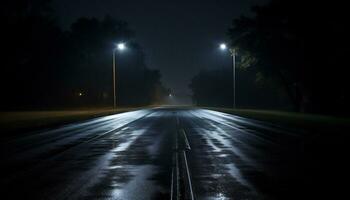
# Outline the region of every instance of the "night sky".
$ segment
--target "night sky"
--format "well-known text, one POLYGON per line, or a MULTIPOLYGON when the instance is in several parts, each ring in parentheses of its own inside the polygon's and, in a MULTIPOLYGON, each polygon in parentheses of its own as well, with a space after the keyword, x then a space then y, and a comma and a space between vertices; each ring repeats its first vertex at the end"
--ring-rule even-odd
POLYGON ((269 0, 178 0, 174 1, 156 0, 54 0, 54 7, 63 27, 68 28, 71 23, 79 17, 102 17, 108 14, 116 18, 127 21, 131 27, 136 33, 136 39, 142 46, 146 55, 146 60, 147 64, 150 68, 159 69, 162 75, 162 80, 165 86, 173 90, 174 94, 182 94, 191 95, 188 86, 192 77, 204 68, 223 67, 230 67, 230 60, 229 55, 218 50, 218 44, 226 40, 226 33, 231 24, 232 20, 242 14, 249 14, 251 5, 264 4, 269 0))

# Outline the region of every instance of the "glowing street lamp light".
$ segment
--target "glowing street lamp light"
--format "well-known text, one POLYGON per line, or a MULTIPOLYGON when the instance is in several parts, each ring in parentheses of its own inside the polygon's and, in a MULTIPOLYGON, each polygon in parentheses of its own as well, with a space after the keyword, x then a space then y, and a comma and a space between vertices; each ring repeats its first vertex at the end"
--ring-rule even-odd
POLYGON ((124 50, 126 48, 124 43, 121 43, 117 44, 118 51, 119 50, 124 50))
POLYGON ((220 43, 220 49, 222 50, 226 50, 227 48, 226 44, 222 43, 221 45, 220 43))
MULTIPOLYGON (((233 48, 229 48, 230 53, 232 57, 232 61, 233 81, 233 108, 236 108, 236 50, 233 48)), ((228 49, 226 44, 225 43, 221 43, 219 47, 221 50, 225 50, 228 49)))
POLYGON ((125 50, 126 46, 124 43, 120 43, 116 44, 116 46, 113 51, 113 108, 116 109, 116 52, 117 50, 121 51, 125 50))

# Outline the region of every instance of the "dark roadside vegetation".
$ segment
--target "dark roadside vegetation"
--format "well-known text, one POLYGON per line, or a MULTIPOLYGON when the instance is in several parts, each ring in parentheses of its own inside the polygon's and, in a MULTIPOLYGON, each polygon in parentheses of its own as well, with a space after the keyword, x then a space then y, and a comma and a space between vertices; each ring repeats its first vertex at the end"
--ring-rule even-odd
POLYGON ((134 33, 125 21, 106 16, 102 19, 81 17, 75 21, 68 30, 62 29, 58 24, 59 19, 52 8, 50 0, 4 0, 1 6, 1 16, 2 36, 0 40, 2 46, 0 84, 1 95, 0 102, 0 110, 51 110, 87 107, 109 107, 113 105, 112 90, 112 53, 117 42, 125 42, 128 48, 120 60, 117 54, 118 61, 117 72, 117 91, 118 106, 130 107, 147 105, 160 102, 167 91, 162 85, 160 81, 161 76, 159 71, 150 69, 146 66, 142 47, 137 43, 134 33))
MULTIPOLYGON (((266 109, 274 109, 339 116, 348 116, 350 96, 348 78, 348 62, 347 53, 348 27, 346 6, 340 1, 329 2, 311 1, 272 0, 268 5, 252 7, 254 15, 241 17, 233 20, 232 26, 228 30, 228 36, 231 42, 231 47, 237 50, 237 96, 236 100, 239 108, 266 109)), ((204 70, 192 79, 190 86, 193 92, 193 99, 196 104, 201 106, 232 107, 232 66, 218 66, 216 70, 204 70)))

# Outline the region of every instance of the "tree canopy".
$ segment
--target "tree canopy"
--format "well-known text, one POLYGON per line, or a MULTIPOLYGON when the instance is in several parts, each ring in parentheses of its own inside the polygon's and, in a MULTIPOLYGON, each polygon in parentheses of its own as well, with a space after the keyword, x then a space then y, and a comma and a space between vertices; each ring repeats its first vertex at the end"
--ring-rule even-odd
POLYGON ((229 35, 232 42, 232 47, 236 48, 241 54, 246 55, 252 59, 249 66, 255 66, 264 77, 272 78, 278 83, 284 86, 295 106, 297 110, 309 112, 328 113, 333 113, 346 112, 349 108, 348 102, 349 98, 349 94, 346 67, 346 42, 348 37, 346 15, 344 4, 336 1, 331 4, 320 1, 315 2, 311 1, 273 0, 265 6, 258 6, 253 8, 254 16, 252 17, 243 16, 234 20, 232 26, 229 30, 229 35))
POLYGON ((126 42, 128 47, 126 51, 117 53, 117 83, 118 105, 129 106, 150 104, 161 100, 165 90, 160 81, 161 76, 158 70, 150 70, 145 63, 145 58, 142 48, 136 41, 134 33, 125 21, 114 19, 107 15, 103 19, 82 17, 76 20, 71 26, 69 30, 62 30, 57 24, 49 0, 27 0, 23 1, 5 1, 1 7, 2 13, 1 22, 3 27, 1 41, 3 47, 0 83, 2 92, 1 109, 35 109, 40 108, 45 109, 49 108, 99 106, 112 106, 112 54, 116 42, 126 42))

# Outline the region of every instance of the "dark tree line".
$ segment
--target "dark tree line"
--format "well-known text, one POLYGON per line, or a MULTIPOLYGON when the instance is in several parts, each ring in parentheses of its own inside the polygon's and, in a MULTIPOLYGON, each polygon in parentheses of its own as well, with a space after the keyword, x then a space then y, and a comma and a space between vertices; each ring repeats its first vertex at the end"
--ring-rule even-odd
POLYGON ((88 18, 81 18, 72 24, 68 31, 63 31, 57 24, 48 0, 25 0, 15 1, 5 0, 1 8, 1 17, 2 33, 1 42, 2 46, 1 61, 1 109, 36 109, 96 106, 112 106, 112 53, 116 42, 125 41, 128 47, 126 51, 117 53, 117 85, 118 105, 125 106, 134 106, 145 105, 161 101, 166 92, 161 83, 159 71, 147 68, 142 48, 134 39, 134 32, 130 30, 126 22, 114 19, 107 15, 104 19, 88 18))
MULTIPOLYGON (((349 92, 347 55, 348 37, 347 7, 340 1, 315 1, 273 0, 266 5, 253 7, 254 16, 243 16, 234 20, 232 26, 229 30, 229 36, 231 40, 231 47, 236 49, 242 59, 241 68, 254 68, 261 82, 272 82, 278 87, 283 89, 296 111, 331 114, 347 114, 350 110, 349 102, 350 98, 349 92)), ((205 84, 197 84, 194 94, 195 98, 200 87, 205 87, 205 84)), ((260 104, 258 99, 255 104, 260 104)))
MULTIPOLYGON (((290 101, 286 98, 286 94, 281 88, 276 86, 269 81, 262 81, 259 74, 254 68, 244 69, 240 68, 236 70, 237 75, 236 78, 236 105, 240 108, 288 109, 290 109, 290 101)), ((203 70, 193 78, 190 84, 193 94, 192 98, 195 104, 201 106, 208 106, 232 108, 233 106, 233 83, 232 68, 228 66, 225 68, 203 70)))
POLYGON ((333 114, 349 112, 349 106, 348 102, 350 98, 348 89, 346 53, 347 53, 348 27, 346 6, 338 1, 329 2, 325 1, 272 0, 268 5, 253 8, 255 15, 254 17, 248 17, 242 16, 241 18, 234 20, 232 28, 228 31, 232 41, 232 46, 238 49, 241 53, 250 56, 254 61, 251 65, 256 66, 265 77, 273 79, 277 83, 284 87, 296 110, 300 111, 333 114))

